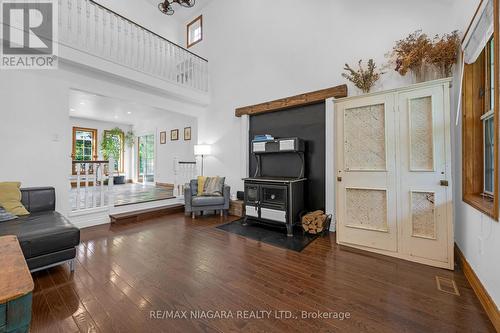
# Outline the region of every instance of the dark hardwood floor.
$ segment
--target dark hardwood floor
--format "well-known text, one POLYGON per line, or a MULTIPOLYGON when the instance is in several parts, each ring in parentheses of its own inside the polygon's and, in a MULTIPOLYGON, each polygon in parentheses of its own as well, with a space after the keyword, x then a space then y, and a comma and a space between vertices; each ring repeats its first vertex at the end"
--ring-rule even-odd
POLYGON ((461 271, 452 272, 385 257, 352 252, 338 247, 333 234, 315 241, 300 253, 285 250, 227 233, 213 227, 223 222, 222 217, 210 216, 190 220, 181 213, 149 221, 115 226, 105 225, 82 230, 82 242, 78 249, 76 271, 71 275, 66 265, 34 273, 35 285, 31 332, 238 332, 495 332, 461 271), (234 319, 150 319, 150 311, 207 310, 233 311, 234 319), (276 319, 274 310, 289 311, 300 317, 301 311, 316 312, 350 312, 350 318, 342 320, 334 319, 276 319), (455 280, 461 296, 444 293, 436 288, 436 275, 455 280), (271 319, 237 319, 238 311, 255 311, 272 310, 271 319))

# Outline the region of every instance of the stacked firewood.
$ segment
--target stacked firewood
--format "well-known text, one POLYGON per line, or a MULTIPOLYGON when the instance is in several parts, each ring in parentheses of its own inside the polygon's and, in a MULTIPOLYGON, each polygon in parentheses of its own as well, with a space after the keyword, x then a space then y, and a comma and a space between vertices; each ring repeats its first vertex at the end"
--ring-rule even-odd
POLYGON ((327 216, 322 210, 318 210, 313 212, 306 214, 302 217, 302 224, 303 228, 307 233, 314 234, 320 233, 324 231, 326 226, 327 216))

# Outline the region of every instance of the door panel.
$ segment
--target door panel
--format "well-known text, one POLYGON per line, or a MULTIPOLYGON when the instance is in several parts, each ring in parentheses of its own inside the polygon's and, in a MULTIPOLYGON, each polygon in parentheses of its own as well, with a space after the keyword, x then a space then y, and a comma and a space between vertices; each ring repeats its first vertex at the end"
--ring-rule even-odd
POLYGON ((137 161, 138 181, 145 183, 154 183, 154 135, 145 135, 138 137, 138 157, 137 161))
POLYGON ((337 235, 339 242, 365 246, 388 251, 397 251, 397 220, 395 159, 394 120, 394 95, 378 95, 338 103, 336 111, 337 136, 337 219, 339 231, 337 235))
POLYGON ((447 207, 448 202, 451 198, 448 188, 440 185, 440 180, 448 180, 451 184, 451 175, 447 175, 445 137, 446 129, 443 99, 443 86, 438 86, 399 94, 399 118, 400 130, 399 141, 400 179, 399 186, 400 200, 399 204, 402 233, 402 250, 412 256, 447 262, 448 258, 448 224, 447 207))

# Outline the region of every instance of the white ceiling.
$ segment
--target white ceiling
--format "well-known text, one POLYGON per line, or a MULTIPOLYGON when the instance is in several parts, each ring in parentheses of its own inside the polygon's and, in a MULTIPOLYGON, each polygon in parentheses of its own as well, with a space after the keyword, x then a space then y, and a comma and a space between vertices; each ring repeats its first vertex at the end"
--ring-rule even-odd
POLYGON ((69 100, 69 116, 74 117, 97 120, 129 125, 136 124, 145 119, 153 119, 165 115, 168 111, 139 104, 134 102, 117 99, 76 90, 71 90, 69 100))
MULTIPOLYGON (((188 20, 194 17, 199 11, 210 3, 215 0, 196 0, 195 6, 191 8, 186 8, 182 7, 177 4, 173 4, 174 9, 175 11, 174 15, 170 16, 165 15, 167 19, 172 19, 180 23, 184 23, 188 20)), ((144 0, 149 4, 157 8, 159 3, 164 1, 158 0, 144 0)))

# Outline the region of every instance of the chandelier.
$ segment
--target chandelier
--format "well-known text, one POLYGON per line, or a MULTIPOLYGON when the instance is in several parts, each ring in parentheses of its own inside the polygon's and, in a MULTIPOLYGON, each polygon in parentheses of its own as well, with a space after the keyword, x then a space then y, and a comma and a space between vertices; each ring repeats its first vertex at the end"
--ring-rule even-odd
POLYGON ((164 14, 168 15, 172 15, 174 14, 174 10, 172 5, 175 3, 183 7, 190 8, 194 6, 196 1, 197 0, 165 0, 165 1, 158 4, 158 7, 160 11, 164 14))

